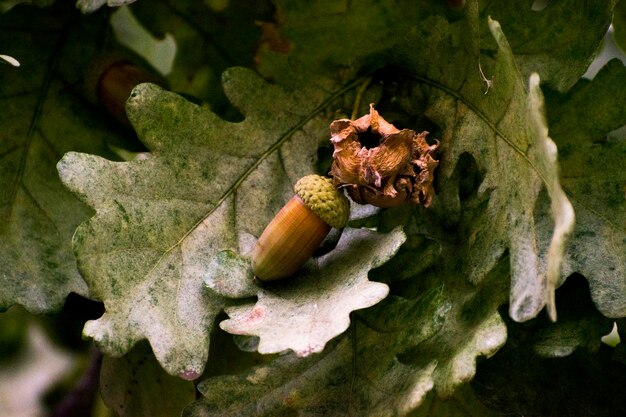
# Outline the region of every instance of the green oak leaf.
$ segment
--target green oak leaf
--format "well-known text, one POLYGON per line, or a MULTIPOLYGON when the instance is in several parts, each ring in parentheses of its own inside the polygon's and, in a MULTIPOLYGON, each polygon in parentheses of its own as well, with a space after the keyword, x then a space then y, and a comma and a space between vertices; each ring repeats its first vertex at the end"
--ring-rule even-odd
POLYGON ((427 57, 427 52, 409 46, 426 36, 420 32, 397 53, 405 59, 405 65, 415 71, 415 78, 433 88, 425 114, 441 128, 441 159, 439 175, 441 192, 427 222, 455 224, 463 216, 472 214, 460 212, 459 181, 456 172, 458 161, 468 156, 474 161, 482 177, 478 192, 487 216, 481 221, 470 222, 464 232, 470 237, 466 247, 466 277, 477 285, 507 252, 510 262, 511 283, 509 315, 517 321, 532 319, 546 304, 553 319, 556 315, 553 299, 554 288, 559 279, 562 253, 574 220, 570 204, 559 184, 555 145, 548 136, 543 114, 543 102, 537 76, 531 76, 527 88, 519 73, 511 51, 498 23, 489 19, 489 27, 500 49, 494 60, 483 57, 484 73, 493 77, 489 84, 483 83, 477 69, 470 65, 459 66, 453 75, 440 70, 451 62, 478 62, 477 37, 468 36, 458 39, 458 33, 476 32, 478 23, 469 11, 468 19, 452 25, 440 19, 433 19, 429 25, 433 31, 429 43, 436 49, 450 49, 450 43, 455 43, 455 54, 439 58, 427 57), (555 222, 547 226, 547 234, 552 236, 549 248, 540 252, 534 213, 540 190, 545 187, 551 201, 551 214, 555 222), (430 66, 422 65, 429 58, 430 66))
POLYGON ((543 318, 522 324, 506 321, 509 334, 507 343, 495 356, 479 364, 477 374, 471 385, 477 397, 500 415, 520 413, 526 416, 567 415, 611 417, 616 415, 616 410, 622 410, 626 403, 621 393, 626 380, 624 373, 624 364, 620 362, 620 344, 615 348, 602 344, 599 335, 608 333, 612 326, 612 320, 602 316, 592 304, 587 283, 581 275, 569 278, 557 291, 557 301, 559 305, 559 320, 554 324, 543 318))
POLYGON ((262 1, 232 0, 221 10, 213 10, 206 0, 189 0, 182 2, 173 2, 162 0, 138 1, 132 5, 131 11, 144 26, 159 39, 169 33, 176 41, 176 53, 171 71, 166 76, 169 85, 173 91, 187 94, 209 103, 212 109, 220 114, 231 110, 228 101, 221 90, 221 75, 227 68, 235 66, 252 66, 254 51, 259 41, 260 31, 258 22, 270 19, 274 10, 269 2, 262 1))
MULTIPOLYGON (((208 379, 199 386, 206 398, 187 409, 187 416, 295 414, 403 416, 417 410, 430 392, 447 399, 456 389, 474 378, 477 356, 491 357, 506 341, 507 330, 498 310, 510 298, 509 314, 517 321, 533 319, 548 302, 550 315, 555 316, 554 291, 561 277, 560 269, 567 240, 574 222, 571 206, 559 182, 556 148, 548 134, 538 76, 523 79, 499 23, 492 20, 479 21, 476 3, 466 3, 467 16, 452 23, 435 15, 403 33, 403 41, 372 53, 381 59, 376 65, 395 65, 404 68, 427 95, 424 114, 439 127, 441 144, 438 194, 430 208, 401 208, 383 211, 384 229, 397 225, 406 226, 410 248, 376 272, 373 279, 391 284, 395 294, 410 298, 405 307, 420 316, 410 319, 407 312, 397 312, 397 299, 354 314, 366 323, 366 330, 355 324, 357 337, 345 333, 319 355, 297 360, 291 355, 241 374, 208 379), (479 55, 479 28, 485 23, 499 48, 496 55, 479 55), (471 165, 477 179, 469 198, 462 189, 463 170, 471 165), (548 223, 536 220, 536 208, 542 198, 548 202, 548 223), (437 288, 437 300, 427 312, 418 313, 419 305, 437 288)), ((290 65, 298 67, 297 56, 307 49, 296 52, 290 65)), ((302 80, 292 80, 291 87, 302 80)), ((288 77, 279 70, 275 74, 288 77)))
POLYGON ((607 317, 617 318, 626 316, 626 208, 626 172, 623 167, 626 160, 626 143, 622 133, 617 137, 606 136, 613 130, 626 124, 626 94, 614 86, 626 83, 626 67, 617 60, 612 60, 600 71, 592 81, 582 80, 566 95, 561 96, 553 95, 549 103, 549 114, 554 138, 562 152, 562 182, 576 210, 577 223, 567 250, 563 271, 568 275, 576 271, 583 274, 589 282, 592 297, 598 309, 607 317))
MULTIPOLYGON (((556 297, 559 308, 559 320, 555 323, 550 321, 545 317, 541 317, 520 327, 510 321, 506 323, 507 327, 514 326, 514 332, 522 329, 536 354, 544 358, 563 358, 576 352, 583 353, 598 352, 602 342, 601 338, 611 332, 614 322, 601 314, 593 304, 589 291, 589 286, 583 275, 575 274, 567 279, 556 291, 556 297)), ((511 343, 514 347, 517 342, 514 338, 511 343)))
POLYGON ((413 417, 495 417, 499 415, 495 410, 490 409, 485 406, 476 395, 469 384, 461 387, 455 393, 453 397, 443 400, 434 395, 429 395, 421 407, 409 416, 413 417))
POLYGON ((427 373, 413 367, 402 364, 396 357, 398 350, 432 337, 440 329, 450 305, 441 296, 441 289, 428 292, 415 301, 393 298, 385 300, 372 310, 372 316, 379 316, 381 321, 369 323, 362 318, 356 317, 347 335, 330 344, 321 354, 300 358, 293 354, 282 355, 267 364, 255 367, 241 374, 218 376, 204 380, 197 387, 205 397, 185 409, 184 417, 233 416, 270 416, 291 413, 299 416, 314 413, 318 415, 404 415, 395 413, 400 409, 407 410, 416 404, 406 404, 405 394, 415 390, 408 400, 420 402, 419 393, 426 394, 432 387, 430 375, 435 367, 433 363, 427 365, 427 373), (385 323, 383 319, 389 311, 395 314, 393 322, 385 323), (381 410, 388 410, 388 414, 375 414, 381 410), (382 310, 386 312, 385 316, 380 316, 382 310))
MULTIPOLYGON (((548 1, 541 10, 533 9, 533 3, 523 0, 513 2, 489 1, 481 1, 481 14, 490 16, 495 20, 499 21, 515 55, 515 60, 521 73, 527 78, 534 72, 539 74, 543 83, 559 91, 566 91, 573 86, 584 73, 591 62, 609 27, 617 0, 605 0, 581 4, 579 0, 548 1)), ((491 41, 486 37, 484 48, 491 41)))
POLYGON ((7 12, 14 7, 21 4, 32 4, 39 7, 44 7, 49 6, 55 2, 55 0, 0 0, 0 13, 4 13, 7 12))
MULTIPOLYGON (((319 2, 303 7, 295 0, 277 0, 278 18, 276 28, 284 43, 290 46, 288 53, 269 42, 262 43, 258 57, 258 68, 265 75, 286 84, 291 84, 293 78, 304 78, 302 74, 310 73, 334 76, 339 68, 343 74, 368 68, 378 68, 389 62, 389 55, 396 55, 392 47, 402 43, 409 32, 419 25, 418 31, 430 32, 428 16, 443 15, 451 22, 459 19, 460 13, 446 8, 445 3, 426 0, 414 1, 345 1, 319 2), (325 48, 318 45, 337 45, 337 48, 325 48)), ((541 10, 532 10, 533 3, 527 0, 501 1, 486 0, 466 1, 465 9, 478 7, 481 20, 489 16, 501 23, 515 57, 516 63, 525 80, 536 71, 543 81, 553 88, 564 91, 571 87, 586 70, 611 22, 615 0, 582 3, 577 0, 551 1, 541 10)), ((455 44, 439 45, 444 49, 437 49, 426 43, 413 43, 412 47, 427 50, 428 62, 436 55, 447 56, 456 52, 455 44)), ((479 47, 487 54, 497 52, 498 48, 488 30, 481 30, 479 47)), ((449 78, 457 66, 440 68, 449 78)), ((459 35, 469 36, 470 32, 459 35)))
MULTIPOLYGON (((267 50, 259 67, 264 73, 293 88, 303 82, 305 75, 298 76, 294 68, 323 74, 332 79, 339 70, 343 74, 392 66, 400 68, 418 83, 426 97, 423 109, 415 105, 415 117, 427 117, 441 129, 441 160, 438 173, 441 195, 433 208, 436 217, 430 221, 454 224, 459 218, 458 179, 454 177, 457 161, 464 155, 472 155, 484 176, 480 192, 490 217, 485 224, 474 224, 467 255, 474 265, 468 265, 467 277, 476 284, 504 256, 509 255, 511 264, 511 286, 510 315, 520 322, 535 317, 547 302, 549 314, 555 319, 554 288, 559 280, 562 255, 574 218, 570 205, 559 184, 555 148, 543 120, 543 106, 537 76, 526 78, 519 72, 517 60, 499 24, 490 19, 491 44, 498 48, 495 52, 482 50, 484 24, 478 2, 466 2, 464 18, 447 20, 427 6, 421 8, 402 4, 398 8, 386 2, 343 4, 330 9, 319 6, 302 11, 293 2, 285 1, 278 4, 285 15, 281 33, 295 45, 288 54, 267 50), (552 201, 551 213, 556 223, 550 224, 551 243, 546 252, 539 252, 538 236, 534 216, 535 204, 542 186, 546 188, 552 201), (371 30, 364 30, 367 18, 377 24, 371 30), (341 45, 346 48, 318 48, 320 44, 341 45), (312 28, 305 26, 305 21, 319 22, 312 28), (312 19, 311 15, 324 16, 324 19, 312 19), (346 36, 354 31, 360 36, 346 36), (323 30, 318 25, 333 29, 323 30)), ((603 25, 611 19, 606 16, 595 25, 603 25)))
POLYGON ((290 198, 294 181, 313 171, 319 138, 327 135, 327 118, 317 116, 336 97, 352 86, 334 93, 317 90, 302 91, 300 95, 287 95, 280 88, 267 84, 249 70, 234 68, 224 73, 224 90, 246 118, 238 123, 224 121, 207 109, 191 103, 179 96, 149 84, 138 85, 127 102, 127 113, 139 136, 151 152, 146 159, 127 162, 114 162, 92 155, 69 153, 57 164, 62 181, 84 201, 96 210, 96 215, 76 230, 74 244, 80 268, 94 296, 104 302, 107 311, 101 319, 86 323, 84 334, 93 338, 105 353, 115 356, 123 355, 139 340, 148 339, 158 360, 170 374, 193 378, 201 374, 207 360, 209 336, 216 316, 227 303, 226 299, 205 288, 203 282, 207 276, 224 272, 218 254, 228 251, 241 252, 246 236, 259 234, 284 202, 290 198))
POLYGON ((408 31, 418 23, 423 24, 426 18, 432 14, 446 12, 443 3, 428 0, 410 1, 376 1, 368 0, 355 2, 343 1, 333 1, 317 2, 304 7, 299 2, 291 0, 280 0, 276 2, 278 22, 272 26, 289 47, 288 51, 278 48, 271 42, 261 43, 257 57, 257 67, 264 76, 275 80, 280 84, 297 88, 299 83, 304 82, 313 73, 319 83, 325 76, 335 80, 339 73, 343 76, 356 73, 365 69, 369 70, 379 68, 389 61, 388 55, 390 48, 404 39, 408 31), (324 47, 331 44, 335 47, 324 47))
MULTIPOLYGON (((322 353, 301 358, 294 354, 282 355, 267 364, 255 367, 240 374, 211 377, 201 382, 198 387, 205 397, 188 407, 183 415, 187 417, 232 416, 271 416, 291 413, 298 416, 317 415, 402 416, 418 411, 423 402, 432 403, 432 396, 450 398, 461 379, 449 386, 444 383, 448 377, 460 378, 466 383, 473 376, 476 356, 483 355, 488 357, 497 351, 506 338, 506 329, 498 315, 476 318, 463 317, 463 309, 474 303, 483 303, 486 298, 490 307, 498 303, 501 297, 480 297, 465 285, 449 291, 442 286, 428 291, 414 301, 392 296, 371 309, 353 313, 352 325, 346 334, 329 344, 322 353), (442 350, 442 343, 453 334, 457 343, 442 350), (456 326, 447 326, 449 320, 455 321, 456 326), (464 293, 464 303, 457 300, 464 293)), ((454 275, 446 275, 453 282, 454 275)))
POLYGON ((262 289, 258 292, 258 302, 246 305, 227 307, 225 312, 231 317, 219 326, 230 333, 256 336, 260 338, 258 353, 276 353, 289 349, 293 350, 297 356, 305 356, 322 351, 327 342, 347 329, 350 322, 349 316, 352 311, 372 306, 387 296, 389 289, 387 285, 369 281, 367 275, 369 270, 381 265, 394 255, 406 238, 399 228, 388 234, 379 234, 366 229, 345 229, 335 249, 329 253, 316 259, 295 279, 274 288, 262 289))
POLYGON ((101 16, 88 21, 75 21, 76 13, 72 5, 57 5, 43 10, 30 6, 19 6, 0 16, 0 42, 4 51, 21 62, 20 68, 0 64, 0 223, 0 310, 17 303, 36 313, 58 311, 70 291, 86 296, 90 292, 77 270, 71 240, 75 228, 90 215, 90 209, 73 196, 61 183, 54 167, 65 151, 75 150, 114 157, 106 144, 123 144, 124 137, 119 129, 111 128, 111 119, 86 101, 81 90, 83 73, 89 61, 98 51, 98 40, 102 33, 101 16))
POLYGON ((622 1, 618 1, 616 6, 614 9, 614 14, 612 23, 613 29, 613 36, 615 43, 622 51, 626 50, 626 32, 625 28, 626 20, 626 3, 622 1))
MULTIPOLYGON (((515 381, 522 377, 549 381, 540 391, 567 386, 577 357, 599 349, 599 339, 615 318, 626 317, 626 203, 623 132, 607 133, 625 124, 624 66, 613 61, 592 81, 577 81, 607 28, 616 0, 597 2, 551 1, 538 11, 534 1, 466 1, 464 10, 446 8, 450 2, 373 0, 300 2, 277 0, 274 25, 268 1, 241 8, 245 0, 172 2, 157 0, 136 3, 131 7, 155 36, 173 32, 179 50, 169 80, 173 89, 210 102, 201 107, 147 84, 136 89, 128 104, 129 117, 150 152, 141 159, 116 163, 104 143, 118 134, 79 97, 84 63, 99 47, 106 10, 80 21, 71 1, 38 14, 21 5, 0 18, 1 53, 17 58, 23 67, 0 66, 0 119, 7 128, 0 138, 0 212, 0 258, 7 260, 0 271, 0 309, 17 302, 34 312, 53 311, 70 290, 104 300, 106 315, 88 323, 84 330, 106 354, 103 384, 108 403, 120 413, 176 414, 193 393, 191 383, 160 373, 147 344, 167 373, 194 380, 208 366, 199 388, 204 397, 184 410, 184 416, 263 415, 399 416, 488 415, 468 389, 479 359, 492 357, 510 336, 514 360, 493 363, 505 370, 494 383, 528 403, 527 391, 518 392, 515 381), (328 123, 340 113, 356 115, 372 101, 397 126, 431 131, 430 138, 441 141, 435 196, 431 208, 405 206, 357 215, 350 226, 374 229, 346 229, 336 249, 310 261, 292 282, 256 286, 247 256, 251 243, 290 194, 294 180, 313 171, 326 172, 328 123), (233 332, 259 335, 261 352, 290 349, 296 352, 265 356, 237 351, 228 334, 212 327, 224 308, 232 317, 221 324, 233 332), (508 298, 509 315, 518 322, 535 318, 545 305, 555 319, 555 288, 567 278, 556 294, 560 320, 555 325, 539 318, 522 325, 501 318, 508 298), (243 69, 230 69, 224 76, 224 94, 219 90, 221 70, 232 65, 253 65, 251 52, 263 33, 254 63, 270 83, 243 69), (598 314, 586 295, 570 300, 561 295, 585 274, 598 314), (57 170, 75 197, 61 187, 53 165, 67 151, 57 170), (559 366, 537 361, 536 354, 562 358, 559 366), (72 253, 69 244, 74 228, 90 214, 96 215, 75 230, 72 253), (516 328, 530 338, 519 350, 516 328), (540 365, 521 373, 524 360, 540 365), (384 249, 366 243, 390 239, 384 249), (539 79, 548 90, 545 109, 539 79), (133 382, 134 372, 149 382, 133 382), (176 401, 162 403, 166 391, 176 401)), ((536 410, 568 391, 570 404, 586 392, 560 389, 518 410, 536 410)), ((239 348, 250 351, 257 337, 236 337, 239 348)), ((0 1, 1 11, 20 1, 0 1)), ((104 5, 105 0, 79 1, 83 4, 104 5)))

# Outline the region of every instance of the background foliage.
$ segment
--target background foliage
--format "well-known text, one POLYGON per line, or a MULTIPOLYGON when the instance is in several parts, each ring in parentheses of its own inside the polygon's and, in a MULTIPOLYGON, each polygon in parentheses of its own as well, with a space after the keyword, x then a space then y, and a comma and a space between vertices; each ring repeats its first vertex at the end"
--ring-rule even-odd
POLYGON ((0 8, 0 148, 0 309, 0 380, 1 415, 240 416, 361 416, 618 415, 624 408, 624 345, 599 341, 616 324, 621 333, 626 312, 626 142, 622 128, 626 123, 626 70, 620 60, 602 61, 594 77, 585 75, 613 21, 616 44, 623 44, 623 1, 529 1, 241 1, 237 0, 26 2, 2 0, 0 8), (353 204, 349 227, 332 235, 293 280, 272 286, 253 281, 248 255, 257 236, 291 194, 293 182, 311 172, 327 174, 332 158, 328 126, 333 119, 365 115, 370 103, 396 127, 430 131, 429 140, 440 142, 435 198, 430 209, 406 205, 384 210, 353 204), (134 89, 126 104, 127 126, 106 111, 96 91, 102 71, 121 58, 151 69, 163 85, 143 84, 134 89))

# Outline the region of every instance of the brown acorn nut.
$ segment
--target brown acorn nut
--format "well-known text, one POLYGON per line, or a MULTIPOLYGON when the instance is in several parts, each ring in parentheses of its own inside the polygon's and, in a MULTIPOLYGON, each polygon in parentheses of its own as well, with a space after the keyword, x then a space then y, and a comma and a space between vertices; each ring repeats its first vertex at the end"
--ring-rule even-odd
POLYGON ((277 214, 260 236, 252 253, 252 267, 255 275, 262 281, 270 281, 282 279, 293 275, 311 256, 320 245, 332 227, 341 228, 346 225, 349 215, 349 203, 347 198, 333 186, 331 179, 316 175, 310 175, 302 178, 294 185, 295 194, 277 214))
POLYGON ((131 126, 126 114, 125 108, 125 104, 133 88, 142 83, 148 82, 164 86, 164 80, 140 66, 123 57, 113 55, 100 58, 94 61, 88 71, 85 82, 85 90, 90 99, 104 106, 109 113, 120 122, 130 127, 131 126))

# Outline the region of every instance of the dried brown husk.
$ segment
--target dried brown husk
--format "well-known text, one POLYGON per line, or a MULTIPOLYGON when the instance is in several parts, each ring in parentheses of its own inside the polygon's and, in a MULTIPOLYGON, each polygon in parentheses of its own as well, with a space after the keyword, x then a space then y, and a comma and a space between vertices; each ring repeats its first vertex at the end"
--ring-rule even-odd
POLYGON ((361 204, 370 204, 380 207, 394 207, 407 201, 427 207, 431 204, 434 193, 433 184, 434 172, 438 162, 433 156, 438 146, 438 142, 430 146, 426 140, 427 132, 416 133, 408 128, 400 130, 388 122, 370 104, 370 112, 357 120, 341 119, 333 121, 330 126, 332 142, 334 146, 333 161, 330 174, 336 187, 345 188, 352 199, 361 204))

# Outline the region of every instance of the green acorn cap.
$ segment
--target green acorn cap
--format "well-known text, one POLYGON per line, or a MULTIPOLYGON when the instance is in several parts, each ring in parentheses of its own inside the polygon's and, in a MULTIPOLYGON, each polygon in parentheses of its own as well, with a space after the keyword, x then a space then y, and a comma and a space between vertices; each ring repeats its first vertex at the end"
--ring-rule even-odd
POLYGON ((343 193, 333 186, 332 179, 313 174, 304 177, 298 180, 294 187, 294 191, 313 212, 325 222, 332 227, 337 228, 343 228, 349 219, 350 205, 348 200, 343 193))

